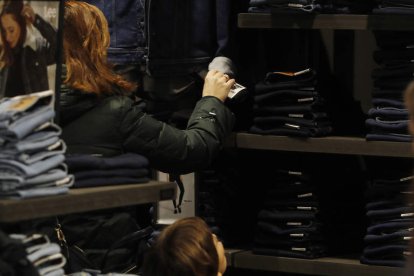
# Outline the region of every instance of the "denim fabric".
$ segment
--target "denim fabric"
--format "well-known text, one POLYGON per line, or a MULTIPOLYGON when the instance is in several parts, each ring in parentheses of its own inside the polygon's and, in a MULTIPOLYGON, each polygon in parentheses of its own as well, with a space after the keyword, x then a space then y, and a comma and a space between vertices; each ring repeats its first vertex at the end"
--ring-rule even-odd
POLYGON ((127 184, 136 184, 149 182, 150 179, 145 177, 138 178, 130 177, 124 176, 126 177, 116 177, 90 178, 86 179, 76 180, 74 185, 73 188, 82 188, 91 187, 106 186, 110 185, 127 184))
POLYGON ((401 142, 411 142, 413 141, 413 137, 411 135, 399 134, 390 134, 392 133, 386 134, 371 134, 371 133, 366 135, 366 140, 369 141, 382 141, 401 142))
POLYGON ((310 248, 305 249, 305 251, 295 250, 290 250, 274 249, 258 247, 254 247, 253 252, 254 254, 265 255, 278 256, 296 258, 310 259, 319 258, 325 255, 326 251, 326 249, 322 247, 310 248))
POLYGON ((268 72, 265 81, 259 82, 255 87, 255 91, 256 95, 269 93, 277 90, 286 89, 292 89, 312 87, 316 85, 316 71, 310 70, 303 74, 292 76, 287 75, 283 72, 268 72))
POLYGON ((378 107, 392 107, 404 109, 406 107, 403 101, 401 100, 396 100, 380 98, 373 98, 372 100, 373 106, 378 107))
POLYGON ((33 177, 39 175, 52 169, 60 165, 65 159, 64 155, 60 154, 53 156, 35 163, 28 165, 23 164, 19 162, 12 160, 8 160, 0 159, 0 179, 10 174, 16 174, 25 178, 29 177, 33 177))
POLYGON ((402 109, 390 107, 385 107, 381 108, 377 107, 378 108, 372 108, 368 111, 368 115, 372 118, 378 117, 382 119, 383 120, 408 120, 409 116, 409 113, 407 109, 402 109))
POLYGON ((262 6, 260 7, 249 7, 248 9, 248 13, 271 13, 271 9, 270 6, 262 6))
POLYGON ((414 8, 410 8, 394 7, 381 7, 377 8, 374 8, 373 11, 374 14, 398 14, 413 15, 414 13, 414 8))
POLYGON ((388 50, 379 50, 375 51, 373 56, 375 61, 379 64, 386 63, 388 63, 388 61, 409 61, 414 59, 414 49, 408 48, 409 49, 388 50))
POLYGON ((0 159, 10 159, 18 161, 24 164, 29 165, 40 161, 59 154, 64 154, 66 151, 66 147, 65 143, 61 140, 56 143, 55 144, 50 146, 50 149, 45 150, 33 153, 20 153, 0 152, 0 159))
POLYGON ((401 102, 404 100, 403 97, 403 91, 399 89, 383 89, 377 88, 373 90, 372 95, 373 98, 381 98, 386 99, 397 100, 401 102))
POLYGON ((400 232, 389 233, 391 234, 373 235, 366 235, 364 238, 364 242, 367 244, 375 244, 387 242, 407 242, 412 239, 412 232, 408 231, 398 231, 400 232))
POLYGON ((84 1, 96 6, 102 10, 108 22, 110 34, 110 47, 108 50, 108 58, 112 63, 119 64, 139 64, 143 62, 146 52, 145 48, 146 44, 145 37, 145 13, 144 0, 126 0, 118 1, 112 0, 108 1, 96 0, 84 0, 84 1))
MULTIPOLYGON (((400 31, 396 32, 384 31, 380 31, 376 30, 378 31, 374 31, 375 38, 377 44, 380 49, 389 50, 396 50, 406 48, 409 46, 414 45, 413 32, 411 31, 400 31)), ((404 66, 412 66, 413 63, 409 61, 404 62, 404 66)), ((402 66, 402 64, 395 65, 398 67, 402 66)))
POLYGON ((78 171, 74 173, 74 175, 77 181, 78 181, 82 179, 99 178, 103 178, 107 177, 111 178, 118 177, 129 177, 134 178, 147 177, 149 174, 149 170, 145 169, 117 169, 115 170, 92 170, 78 171))
POLYGON ((44 257, 58 253, 62 252, 61 251, 60 247, 58 244, 52 243, 51 244, 44 246, 30 254, 27 255, 27 259, 33 263, 34 262, 44 257))
POLYGON ((256 246, 265 246, 271 248, 283 249, 288 250, 294 247, 308 248, 314 246, 322 245, 321 242, 322 238, 321 235, 317 236, 317 235, 305 237, 290 237, 276 236, 271 234, 259 233, 254 236, 254 242, 256 246))
POLYGON ((18 190, 10 192, 4 193, 5 192, 0 192, 0 198, 22 199, 26 199, 38 197, 49 196, 65 194, 69 191, 69 187, 48 187, 44 188, 40 188, 24 190, 18 190))
POLYGON ((379 266, 384 266, 401 267, 405 267, 407 263, 406 261, 402 260, 387 260, 372 258, 368 258, 364 256, 362 256, 361 259, 360 258, 362 264, 372 265, 379 266))
POLYGON ((57 269, 44 275, 42 276, 62 276, 66 275, 64 270, 62 269, 57 269))
POLYGON ((367 120, 366 121, 366 126, 370 128, 372 132, 377 133, 391 133, 404 134, 408 134, 408 126, 409 122, 408 120, 396 121, 381 121, 378 119, 369 119, 367 120))
POLYGON ((331 133, 333 128, 329 127, 317 128, 302 128, 298 129, 297 127, 285 127, 270 129, 262 129, 256 126, 252 126, 249 130, 249 132, 257 134, 266 135, 275 135, 286 136, 309 137, 318 137, 325 136, 331 133))
POLYGON ((286 235, 291 237, 295 237, 297 235, 290 235, 293 234, 318 234, 320 231, 320 227, 317 225, 312 226, 307 228, 300 228, 302 227, 295 228, 285 229, 271 223, 263 221, 258 221, 257 228, 259 231, 264 232, 275 235, 280 235, 284 236, 286 235))
POLYGON ((34 152, 39 151, 45 149, 59 141, 59 135, 61 134, 60 129, 52 130, 52 128, 48 128, 47 130, 38 131, 28 135, 28 136, 21 140, 12 143, 12 142, 5 144, 3 148, 5 152, 15 152, 19 153, 28 152, 34 152))
POLYGON ((296 211, 284 212, 273 210, 261 210, 258 215, 258 219, 262 221, 284 222, 291 221, 312 221, 316 220, 316 213, 314 212, 306 212, 296 211))
POLYGON ((330 126, 331 123, 327 120, 322 119, 316 120, 310 120, 299 118, 294 118, 283 116, 272 116, 260 117, 258 116, 253 119, 254 124, 259 127, 261 128, 268 129, 278 128, 287 124, 297 125, 301 127, 323 127, 330 126))
POLYGON ((380 259, 403 259, 404 253, 405 252, 409 251, 409 244, 401 245, 388 244, 388 245, 373 246, 369 246, 365 247, 363 253, 365 257, 377 258, 380 259))
POLYGON ((396 220, 398 221, 386 222, 369 226, 367 229, 367 234, 374 235, 381 235, 385 233, 392 233, 404 230, 410 231, 407 229, 413 229, 414 221, 414 220, 396 220))
POLYGON ((8 121, 0 121, 0 135, 7 140, 15 141, 16 140, 21 139, 29 134, 38 127, 54 118, 55 114, 54 110, 50 107, 43 107, 32 112, 27 114, 12 122, 8 121))
POLYGON ((270 105, 270 103, 278 105, 289 104, 301 103, 308 102, 312 102, 318 98, 319 96, 318 92, 310 89, 308 90, 301 90, 297 89, 295 90, 278 90, 271 92, 254 96, 254 100, 257 104, 270 105))
POLYGON ((310 198, 305 198, 301 200, 281 200, 277 199, 273 200, 269 199, 264 201, 263 205, 265 206, 263 207, 279 210, 287 210, 291 211, 295 210, 297 211, 302 210, 309 211, 317 211, 319 208, 319 203, 314 198, 308 199, 310 198))
POLYGON ((387 209, 379 210, 371 210, 367 212, 367 217, 374 221, 387 221, 395 219, 404 218, 414 218, 414 208, 412 207, 402 207, 400 208, 387 209))
POLYGON ((143 156, 136 154, 131 153, 127 153, 113 157, 100 157, 89 155, 69 155, 66 159, 66 163, 71 171, 83 171, 89 169, 97 169, 102 170, 119 169, 117 168, 126 169, 138 169, 143 168, 148 166, 148 160, 143 156))
POLYGON ((321 107, 321 102, 312 102, 314 103, 306 104, 293 105, 281 106, 260 106, 255 104, 253 107, 253 110, 256 115, 257 116, 264 115, 279 115, 284 114, 284 115, 300 113, 311 113, 313 112, 318 113, 320 110, 322 106, 321 107))
POLYGON ((381 199, 367 203, 366 205, 366 209, 367 211, 374 210, 389 209, 393 208, 408 207, 413 206, 414 204, 405 201, 407 201, 407 200, 405 196, 401 195, 397 195, 388 199, 381 199))

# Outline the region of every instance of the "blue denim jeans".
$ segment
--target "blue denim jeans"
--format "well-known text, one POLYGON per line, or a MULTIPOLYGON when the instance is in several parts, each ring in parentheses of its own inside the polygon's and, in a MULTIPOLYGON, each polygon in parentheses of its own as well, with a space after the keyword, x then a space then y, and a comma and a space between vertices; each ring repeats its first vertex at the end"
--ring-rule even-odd
POLYGON ((33 177, 39 175, 52 169, 59 166, 63 162, 65 158, 63 154, 59 154, 48 158, 29 165, 26 165, 17 161, 0 159, 0 179, 6 178, 7 180, 8 175, 17 175, 26 178, 33 177))
POLYGON ((409 116, 409 113, 407 109, 403 109, 391 107, 378 107, 376 108, 371 108, 368 112, 368 116, 372 118, 376 118, 377 117, 381 119, 382 120, 408 120, 409 116))

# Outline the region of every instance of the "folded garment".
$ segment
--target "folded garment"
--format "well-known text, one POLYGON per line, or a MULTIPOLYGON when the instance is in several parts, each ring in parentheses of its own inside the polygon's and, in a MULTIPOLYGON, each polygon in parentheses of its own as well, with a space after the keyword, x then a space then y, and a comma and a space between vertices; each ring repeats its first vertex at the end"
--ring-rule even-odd
POLYGON ((308 211, 285 211, 285 212, 273 210, 261 210, 258 215, 258 219, 261 221, 276 222, 305 221, 303 222, 310 221, 314 221, 318 218, 316 212, 308 211))
POLYGON ((379 223, 374 225, 372 225, 367 228, 367 234, 372 235, 381 235, 388 234, 401 231, 408 231, 412 232, 414 223, 414 219, 402 219, 398 220, 395 220, 395 221, 379 223))
POLYGON ((367 211, 374 210, 389 209, 394 208, 407 207, 414 206, 414 204, 408 201, 406 197, 407 196, 401 195, 403 194, 399 194, 395 196, 392 196, 391 194, 391 198, 385 199, 378 199, 374 201, 366 203, 366 209, 367 211))
POLYGON ((386 121, 382 120, 378 119, 367 119, 366 122, 367 127, 371 128, 371 133, 391 133, 404 134, 408 134, 408 128, 409 120, 390 121, 386 121))
POLYGON ((407 230, 402 230, 404 231, 400 231, 387 234, 371 235, 367 234, 364 238, 364 242, 367 244, 377 245, 381 245, 381 243, 388 243, 397 244, 401 242, 406 243, 408 243, 411 239, 412 241, 412 232, 407 230))
POLYGON ((272 92, 261 94, 254 96, 254 100, 257 104, 266 105, 277 105, 296 104, 301 103, 312 102, 321 96, 316 92, 314 88, 310 87, 311 88, 292 89, 288 89, 276 90, 272 92))
POLYGON ((375 108, 371 108, 368 112, 368 116, 372 118, 378 118, 382 120, 388 120, 386 121, 397 120, 408 120, 409 118, 409 113, 407 109, 403 109, 391 107, 379 107, 375 108))
POLYGON ((375 51, 373 56, 375 61, 379 64, 387 63, 390 61, 409 61, 413 59, 414 59, 414 49, 410 48, 405 48, 407 49, 391 50, 379 50, 375 51))
POLYGON ((393 107, 402 109, 407 108, 402 100, 396 100, 381 98, 373 98, 372 101, 374 107, 381 107, 379 108, 386 107, 393 107))
POLYGON ((408 77, 404 77, 406 78, 402 78, 388 79, 382 78, 374 80, 374 86, 379 88, 382 89, 394 89, 404 91, 407 86, 412 80, 412 78, 408 77))
POLYGON ((308 234, 320 234, 321 226, 322 225, 316 224, 315 224, 310 227, 300 227, 284 228, 267 221, 260 221, 259 219, 257 226, 258 231, 260 231, 264 233, 268 233, 274 235, 279 235, 293 237, 291 238, 298 237, 303 237, 308 234))
POLYGON ((299 114, 318 113, 323 112, 324 104, 319 101, 310 103, 293 105, 279 106, 260 106, 256 104, 253 106, 253 110, 256 116, 260 116, 279 115, 284 115, 289 116, 289 114, 299 114))
MULTIPOLYGON (((271 234, 265 233, 257 232, 254 238, 254 243, 256 246, 289 250, 293 247, 308 248, 312 246, 322 246, 323 239, 321 235, 315 235, 303 234, 302 238, 293 234, 285 236, 276 236, 271 234)), ((302 235, 301 233, 297 235, 302 235)))
MULTIPOLYGON (((400 31, 396 32, 384 31, 380 31, 376 30, 374 33, 377 44, 379 48, 386 50, 397 50, 407 48, 410 46, 414 45, 414 41, 413 36, 414 32, 410 31, 400 31)), ((407 66, 412 66, 412 62, 404 64, 407 66)), ((399 64, 395 66, 402 66, 399 64)), ((375 8, 374 11, 375 13, 375 8)))
POLYGON ((364 249, 363 254, 365 257, 373 259, 373 258, 377 259, 388 260, 386 259, 397 260, 404 260, 406 252, 409 252, 410 249, 409 244, 401 245, 395 245, 391 243, 392 244, 377 246, 366 246, 364 249))
POLYGON ((137 169, 144 168, 148 166, 148 159, 141 155, 130 153, 126 153, 128 154, 124 154, 112 157, 101 157, 89 155, 70 155, 66 157, 66 163, 68 166, 70 171, 74 172, 79 171, 83 171, 89 169, 97 169, 102 170, 119 169, 117 168, 126 169, 137 169))
POLYGON ((109 178, 122 177, 137 178, 148 177, 149 175, 149 170, 147 169, 115 169, 113 170, 92 170, 78 171, 74 173, 74 175, 77 181, 85 179, 98 178, 103 178, 107 177, 109 178))
POLYGON ((271 135, 290 136, 305 137, 303 138, 310 137, 317 137, 326 136, 332 132, 332 127, 314 128, 301 127, 294 125, 285 125, 284 127, 271 129, 263 129, 256 126, 252 126, 249 130, 249 132, 264 135, 271 135))
POLYGON ((378 266, 382 266, 401 267, 405 267, 407 263, 407 261, 405 260, 387 260, 372 258, 368 258, 364 256, 362 256, 360 260, 362 264, 373 265, 378 266))
POLYGON ((400 142, 411 142, 413 141, 413 137, 411 135, 405 134, 382 133, 381 133, 370 133, 366 135, 366 140, 369 141, 381 141, 400 142))
POLYGON ((286 72, 276 71, 267 73, 266 77, 264 81, 258 83, 255 87, 255 91, 256 95, 263 94, 274 91, 284 89, 297 89, 303 88, 314 87, 316 83, 316 72, 311 69, 307 69, 297 72, 286 72))
POLYGON ((309 198, 291 200, 287 200, 273 199, 269 198, 263 202, 264 207, 273 209, 281 211, 318 211, 319 209, 319 202, 314 198, 309 199, 309 198))
POLYGON ((413 77, 414 71, 414 65, 412 64, 405 65, 403 64, 404 65, 386 67, 382 68, 377 68, 372 71, 372 77, 379 80, 381 79, 385 81, 386 80, 401 79, 409 79, 413 77))
POLYGON ((375 221, 389 221, 402 218, 413 218, 414 220, 414 208, 412 207, 402 207, 398 208, 388 209, 375 210, 371 210, 367 212, 367 215, 370 220, 375 221))
POLYGON ((27 165, 17 161, 12 160, 0 159, 0 179, 6 179, 10 176, 16 175, 21 177, 28 178, 36 176, 44 173, 52 169, 57 167, 62 164, 65 159, 64 154, 59 154, 52 156, 40 161, 27 165))
POLYGON ((274 249, 261 247, 256 247, 256 245, 253 249, 253 254, 266 255, 277 256, 295 258, 311 259, 323 257, 326 253, 326 248, 324 247, 301 248, 291 248, 291 250, 274 249))
POLYGON ((133 177, 104 177, 100 178, 90 178, 78 180, 76 178, 73 188, 81 188, 94 187, 105 186, 125 184, 133 184, 146 183, 150 181, 150 179, 146 177, 135 178, 133 177))
POLYGON ((17 190, 9 192, 0 192, 0 198, 9 199, 26 199, 40 197, 49 196, 60 195, 68 193, 69 189, 69 187, 47 187, 45 188, 36 188, 24 190, 17 190))

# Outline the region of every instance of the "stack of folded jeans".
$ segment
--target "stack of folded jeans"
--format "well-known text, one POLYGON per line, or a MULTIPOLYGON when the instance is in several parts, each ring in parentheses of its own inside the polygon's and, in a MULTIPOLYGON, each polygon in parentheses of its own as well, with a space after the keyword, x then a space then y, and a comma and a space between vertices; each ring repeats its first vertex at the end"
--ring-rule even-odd
POLYGON ((366 206, 368 216, 370 223, 364 241, 366 245, 361 258, 361 262, 365 264, 402 267, 406 264, 407 257, 411 255, 410 250, 410 241, 412 238, 412 233, 414 222, 414 206, 406 201, 406 197, 410 192, 410 183, 414 178, 413 176, 403 177, 390 178, 374 179, 371 183, 367 192, 369 200, 366 206))
POLYGON ((414 14, 414 2, 410 0, 376 0, 377 4, 378 2, 378 7, 373 10, 373 13, 378 14, 407 14, 409 15, 414 14))
POLYGON ((267 198, 264 204, 265 208, 259 212, 258 219, 257 230, 255 235, 253 253, 258 254, 310 259, 320 257, 326 254, 326 249, 321 232, 321 224, 318 217, 319 206, 314 187, 310 182, 310 177, 302 172, 279 170, 275 180, 276 186, 267 191, 267 198))
POLYGON ((53 101, 53 90, 44 92, 4 99, 0 103, 0 198, 27 198, 67 193, 69 188, 73 183, 73 176, 67 174, 67 170, 64 164, 65 143, 59 137, 61 129, 50 121, 54 118, 53 101))
POLYGON ((0 233, 0 275, 15 275, 30 276, 34 275, 45 276, 61 276, 65 275, 63 268, 66 263, 66 258, 62 255, 60 245, 53 243, 51 243, 48 237, 40 234, 34 234, 30 236, 19 234, 15 234, 8 236, 3 233, 0 233))
POLYGON ((315 87, 316 83, 316 74, 314 70, 309 69, 293 73, 289 72, 272 72, 268 73, 265 80, 257 84, 255 88, 254 105, 254 114, 253 125, 250 129, 250 132, 259 134, 295 136, 304 137, 310 137, 325 136, 331 133, 332 130, 331 123, 326 112, 326 106, 325 101, 318 92, 315 87))
POLYGON ((374 53, 374 58, 381 68, 374 69, 372 73, 374 83, 373 100, 372 98, 373 107, 369 112, 369 118, 367 119, 366 124, 370 131, 366 136, 367 140, 382 141, 389 141, 410 142, 412 137, 408 132, 409 116, 408 111, 405 107, 403 99, 403 92, 409 82, 413 80, 414 66, 414 49, 410 46, 414 44, 413 33, 405 32, 398 33, 392 32, 376 32, 377 43, 380 49, 374 53))
MULTIPOLYGON (((344 14, 357 13, 366 13, 371 11, 375 5, 375 0, 250 0, 249 5, 250 6, 248 11, 252 13, 296 13, 300 14, 307 13, 340 13, 344 14)), ((405 0, 398 0, 403 2, 405 0)))
POLYGON ((79 188, 103 186, 122 184, 133 184, 144 183, 149 181, 148 159, 141 155, 130 153, 124 154, 112 157, 103 157, 92 155, 71 155, 67 156, 66 161, 70 171, 75 177, 75 182, 73 188, 79 188))

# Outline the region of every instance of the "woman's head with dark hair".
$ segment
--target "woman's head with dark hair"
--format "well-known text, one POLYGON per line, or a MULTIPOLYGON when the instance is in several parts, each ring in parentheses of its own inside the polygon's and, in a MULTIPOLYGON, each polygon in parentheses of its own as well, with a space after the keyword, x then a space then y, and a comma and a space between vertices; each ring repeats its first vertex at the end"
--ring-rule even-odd
POLYGON ((0 15, 1 31, 1 35, 3 46, 5 53, 5 63, 9 65, 13 62, 11 50, 22 46, 26 38, 27 30, 27 22, 26 18, 22 15, 22 11, 24 6, 22 1, 9 1, 4 5, 0 15))
POLYGON ((110 38, 108 24, 102 12, 95 6, 79 1, 65 1, 64 24, 64 51, 65 61, 67 68, 67 76, 65 82, 70 87, 98 95, 103 94, 109 95, 120 89, 124 91, 130 92, 134 90, 135 86, 113 72, 111 67, 107 61, 107 53, 110 43, 110 38))
POLYGON ((213 276, 222 275, 226 268, 226 262, 223 245, 218 241, 216 236, 211 233, 206 223, 201 218, 193 217, 179 220, 163 230, 155 245, 148 254, 145 259, 143 270, 143 276, 154 276, 158 275, 169 276, 213 276))

